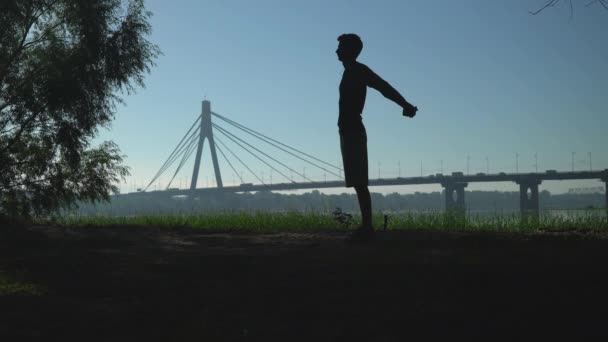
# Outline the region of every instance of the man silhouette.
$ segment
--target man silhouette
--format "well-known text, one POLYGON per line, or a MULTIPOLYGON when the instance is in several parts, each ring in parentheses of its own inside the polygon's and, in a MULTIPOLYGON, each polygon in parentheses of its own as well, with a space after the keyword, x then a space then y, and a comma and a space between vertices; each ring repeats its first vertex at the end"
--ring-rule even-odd
POLYGON ((345 177, 346 187, 354 187, 357 194, 362 217, 362 225, 353 232, 352 239, 357 240, 371 240, 374 236, 374 230, 372 224, 372 213, 371 198, 368 186, 367 138, 361 115, 364 107, 366 97, 367 87, 375 88, 385 97, 391 100, 403 108, 403 115, 411 118, 415 116, 418 109, 403 98, 400 93, 365 65, 356 61, 363 47, 360 37, 355 34, 343 34, 338 37, 339 44, 336 52, 338 59, 344 64, 344 71, 339 88, 340 95, 339 104, 339 117, 338 122, 342 157, 345 177))

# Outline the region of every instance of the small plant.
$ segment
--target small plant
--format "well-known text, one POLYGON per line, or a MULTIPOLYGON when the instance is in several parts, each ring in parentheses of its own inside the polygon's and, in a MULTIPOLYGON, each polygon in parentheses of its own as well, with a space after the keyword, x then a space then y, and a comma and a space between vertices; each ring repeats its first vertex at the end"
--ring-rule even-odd
POLYGON ((333 215, 335 220, 346 227, 349 227, 353 218, 351 214, 345 213, 338 206, 332 213, 333 215))

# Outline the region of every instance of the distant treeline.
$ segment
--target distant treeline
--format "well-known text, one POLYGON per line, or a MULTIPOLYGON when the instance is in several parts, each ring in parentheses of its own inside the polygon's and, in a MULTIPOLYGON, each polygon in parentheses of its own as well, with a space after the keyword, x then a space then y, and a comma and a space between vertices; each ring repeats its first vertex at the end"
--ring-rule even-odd
MULTIPOLYGON (((198 197, 193 199, 183 198, 164 198, 156 196, 147 196, 143 194, 136 196, 113 196, 111 202, 94 205, 88 204, 81 204, 77 212, 84 215, 95 215, 128 216, 141 214, 196 213, 218 211, 280 211, 293 210, 304 211, 308 210, 323 211, 333 210, 338 207, 345 211, 358 211, 358 203, 355 194, 328 195, 315 191, 303 194, 285 194, 269 192, 245 193, 241 194, 223 193, 198 197)), ((372 194, 374 210, 401 211, 444 210, 445 200, 441 192, 412 194, 402 194, 394 193, 385 195, 376 193, 372 194)), ((519 210, 519 192, 471 191, 465 194, 467 209, 472 212, 511 212, 519 210)), ((590 194, 554 194, 543 190, 540 194, 540 209, 580 209, 605 207, 605 195, 600 193, 590 194)))

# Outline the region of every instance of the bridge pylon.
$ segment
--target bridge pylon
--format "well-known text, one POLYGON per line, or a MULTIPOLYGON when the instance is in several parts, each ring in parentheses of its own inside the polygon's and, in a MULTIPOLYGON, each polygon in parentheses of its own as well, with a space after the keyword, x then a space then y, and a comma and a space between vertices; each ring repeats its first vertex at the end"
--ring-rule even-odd
POLYGON ((213 136, 213 130, 211 120, 211 102, 205 99, 202 103, 202 110, 200 126, 200 134, 193 172, 190 189, 192 190, 196 189, 200 167, 201 157, 205 139, 209 140, 209 146, 211 153, 217 186, 219 189, 223 188, 223 184, 217 157, 215 142, 213 136))
POLYGON ((541 183, 541 181, 537 179, 524 179, 517 182, 520 188, 520 208, 521 214, 523 219, 531 218, 538 219, 540 214, 539 186, 541 183))
POLYGON ((446 182, 441 184, 445 189, 445 207, 446 211, 464 214, 466 211, 465 193, 465 189, 469 184, 465 182, 446 182))
POLYGON ((607 169, 603 171, 605 172, 605 174, 601 181, 604 182, 605 188, 605 207, 608 215, 608 169, 607 169))

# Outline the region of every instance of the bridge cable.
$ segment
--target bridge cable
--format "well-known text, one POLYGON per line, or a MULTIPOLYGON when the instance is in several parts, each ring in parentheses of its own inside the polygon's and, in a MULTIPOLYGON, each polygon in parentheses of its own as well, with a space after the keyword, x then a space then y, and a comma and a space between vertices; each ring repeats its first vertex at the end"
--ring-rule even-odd
POLYGON ((156 174, 148 185, 144 190, 144 191, 148 189, 180 156, 185 151, 183 150, 193 142, 191 141, 196 141, 197 137, 201 132, 195 131, 188 137, 187 142, 178 147, 170 157, 156 174))
POLYGON ((199 116, 195 121, 187 132, 167 159, 161 168, 162 170, 168 164, 171 159, 177 152, 180 147, 182 147, 182 142, 183 144, 186 137, 188 137, 190 133, 194 128, 197 124, 201 118, 200 114, 199 116))
MULTIPOLYGON (((228 134, 254 149, 268 158, 281 165, 289 170, 294 173, 295 173, 304 179, 309 181, 310 182, 315 182, 301 174, 288 166, 272 157, 243 140, 235 135, 224 129, 216 124, 212 124, 215 128, 221 131, 225 134, 228 134)), ((267 165, 272 168, 272 166, 271 166, 260 158, 256 156, 256 158, 260 159, 262 161, 267 165)), ((287 178, 286 176, 279 171, 273 168, 274 170, 278 172, 282 175, 287 178)))
POLYGON ((314 163, 310 161, 280 147, 270 141, 275 142, 290 149, 322 163, 332 167, 340 171, 344 171, 342 169, 301 151, 287 145, 249 128, 234 121, 226 118, 216 113, 212 112, 213 115, 221 119, 235 127, 253 136, 258 139, 279 149, 303 161, 316 167, 332 174, 340 178, 342 178, 341 176, 314 163))
POLYGON ((259 160, 274 171, 293 183, 296 183, 286 175, 282 172, 254 153, 252 152, 234 139, 237 139, 245 144, 249 146, 268 158, 286 167, 292 171, 297 173, 297 171, 291 169, 285 165, 281 163, 267 154, 261 151, 250 144, 231 133, 222 128, 218 126, 217 128, 220 132, 226 136, 239 146, 244 149, 251 154, 257 159, 259 160))
POLYGON ((211 113, 211 114, 232 125, 261 140, 289 154, 314 166, 323 170, 331 173, 341 178, 341 176, 334 173, 326 169, 288 151, 268 141, 269 140, 285 147, 306 156, 319 162, 334 168, 340 171, 344 170, 340 168, 308 154, 269 137, 265 135, 247 127, 214 112, 211 113))
POLYGON ((201 115, 199 115, 188 131, 186 133, 172 152, 163 165, 155 175, 152 180, 144 189, 144 191, 148 189, 154 182, 174 161, 170 161, 172 160, 177 152, 178 157, 183 148, 182 144, 187 137, 189 141, 192 136, 188 137, 190 133, 201 119, 201 115))
POLYGON ((157 172, 157 174, 152 180, 146 189, 158 179, 177 159, 178 158, 187 150, 189 146, 197 141, 197 134, 195 131, 188 139, 187 143, 181 146, 177 153, 173 156, 172 157, 171 159, 167 160, 167 164, 157 172))
POLYGON ((188 140, 172 158, 173 159, 170 159, 168 164, 163 168, 162 168, 160 172, 163 173, 184 153, 189 149, 192 144, 196 144, 196 143, 200 138, 200 132, 196 131, 191 134, 191 135, 188 139, 188 140))
POLYGON ((231 150, 216 136, 214 139, 216 140, 228 150, 244 167, 256 178, 263 184, 264 184, 262 180, 248 167, 246 163, 245 163, 231 150))
MULTIPOLYGON (((287 176, 279 170, 274 167, 266 161, 257 155, 235 140, 235 138, 248 145, 269 158, 273 158, 263 152, 254 147, 231 133, 225 130, 220 127, 216 127, 219 131, 236 144, 252 155, 267 166, 284 177, 289 180, 287 176)), ((267 185, 263 182, 262 180, 262 184, 267 185)))
POLYGON ((241 182, 241 184, 244 183, 243 179, 234 167, 223 151, 219 145, 216 145, 216 147, 221 154, 224 158, 228 164, 229 164, 233 171, 239 178, 241 182))
POLYGON ((196 146, 196 140, 193 140, 188 147, 184 152, 182 158, 177 167, 172 177, 168 183, 165 189, 168 190, 176 176, 179 172, 187 160, 191 155, 194 151, 194 147, 196 146))
MULTIPOLYGON (((313 156, 294 148, 281 142, 276 140, 256 131, 234 121, 212 111, 211 114, 243 130, 246 130, 254 134, 258 135, 283 146, 317 161, 327 165, 341 171, 343 171, 342 169, 336 166, 326 162, 313 156)), ((263 138, 258 138, 261 139, 263 138)))
POLYGON ((334 175, 339 178, 342 178, 341 175, 335 173, 306 159, 303 158, 277 145, 246 130, 240 127, 229 122, 228 123, 239 129, 268 144, 292 156, 314 166, 331 174, 334 175))
POLYGON ((170 189, 169 188, 176 176, 179 172, 185 163, 189 158, 192 154, 197 146, 197 139, 194 139, 186 150, 173 176, 169 182, 166 188, 166 189, 170 189))

